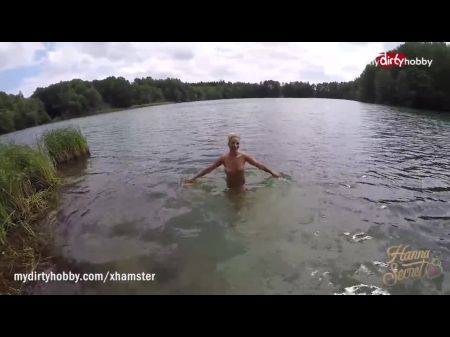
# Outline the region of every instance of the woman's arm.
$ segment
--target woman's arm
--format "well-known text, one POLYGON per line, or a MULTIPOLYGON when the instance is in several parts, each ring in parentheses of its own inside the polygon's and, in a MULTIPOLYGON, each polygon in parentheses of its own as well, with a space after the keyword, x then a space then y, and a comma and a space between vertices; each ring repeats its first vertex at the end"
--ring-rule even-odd
POLYGON ((264 171, 269 173, 273 176, 275 177, 279 177, 282 176, 278 173, 272 170, 252 157, 246 154, 244 154, 244 156, 247 162, 248 162, 252 165, 264 171))
POLYGON ((218 167, 223 164, 223 157, 221 156, 220 158, 216 160, 216 161, 206 168, 193 177, 185 180, 186 183, 190 183, 194 182, 197 178, 201 177, 209 173, 218 167))

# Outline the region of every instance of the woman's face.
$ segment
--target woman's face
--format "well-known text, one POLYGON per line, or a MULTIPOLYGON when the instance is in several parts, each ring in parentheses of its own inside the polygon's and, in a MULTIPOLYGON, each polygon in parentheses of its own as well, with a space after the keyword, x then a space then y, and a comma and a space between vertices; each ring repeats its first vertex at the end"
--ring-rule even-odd
POLYGON ((237 151, 239 149, 240 139, 236 137, 232 137, 234 138, 231 138, 228 145, 229 145, 230 150, 234 150, 237 151))

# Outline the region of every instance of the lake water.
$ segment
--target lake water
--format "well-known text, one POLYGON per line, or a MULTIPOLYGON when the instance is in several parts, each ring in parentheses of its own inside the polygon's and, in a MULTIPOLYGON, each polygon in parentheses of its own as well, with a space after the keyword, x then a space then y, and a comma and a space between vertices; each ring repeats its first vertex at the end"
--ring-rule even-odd
MULTIPOLYGON (((1 137, 1 141, 32 143, 46 129, 70 125, 79 127, 87 138, 92 156, 88 161, 73 168, 69 182, 63 189, 56 213, 54 253, 58 262, 56 271, 84 273, 156 273, 153 282, 53 282, 39 285, 34 292, 48 294, 295 294, 387 293, 392 294, 450 294, 449 270, 450 264, 450 115, 341 100, 313 99, 245 99, 195 102, 148 107, 70 120, 25 130, 1 137), (181 180, 200 171, 228 150, 226 134, 236 131, 242 135, 240 149, 275 170, 283 173, 283 178, 275 179, 251 166, 246 167, 247 192, 237 195, 227 192, 223 167, 200 179, 191 186, 182 186, 181 180), (387 248, 398 245, 409 245, 408 249, 429 250, 429 265, 425 264, 420 278, 399 280, 390 286, 383 283, 383 275, 393 272, 388 265, 387 248)), ((398 261, 397 275, 408 261, 398 261)))

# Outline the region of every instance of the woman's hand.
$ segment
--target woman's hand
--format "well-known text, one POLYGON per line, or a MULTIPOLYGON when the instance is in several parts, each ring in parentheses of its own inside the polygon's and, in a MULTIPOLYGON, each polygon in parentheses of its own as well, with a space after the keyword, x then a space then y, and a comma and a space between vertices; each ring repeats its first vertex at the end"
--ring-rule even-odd
POLYGON ((272 176, 277 178, 281 177, 281 174, 277 172, 274 172, 273 170, 272 175, 272 176))
POLYGON ((190 184, 194 182, 196 180, 193 178, 185 178, 184 182, 190 184))

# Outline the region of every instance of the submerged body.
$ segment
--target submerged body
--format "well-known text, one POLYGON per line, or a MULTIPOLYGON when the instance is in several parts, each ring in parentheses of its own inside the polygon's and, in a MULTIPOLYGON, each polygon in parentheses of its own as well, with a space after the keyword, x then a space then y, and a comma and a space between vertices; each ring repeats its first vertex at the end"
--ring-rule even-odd
POLYGON ((279 173, 273 171, 247 154, 238 151, 240 143, 239 144, 240 138, 237 134, 230 134, 228 144, 230 151, 222 156, 212 164, 192 178, 186 180, 187 183, 192 183, 198 178, 209 173, 220 166, 223 165, 225 169, 227 185, 227 188, 241 190, 245 186, 245 163, 247 162, 256 167, 269 173, 274 177, 280 177, 279 173))
POLYGON ((226 154, 222 156, 222 163, 224 166, 224 168, 226 175, 227 188, 240 188, 244 186, 245 182, 245 171, 246 155, 242 153, 237 153, 235 157, 229 155, 231 154, 226 154))

